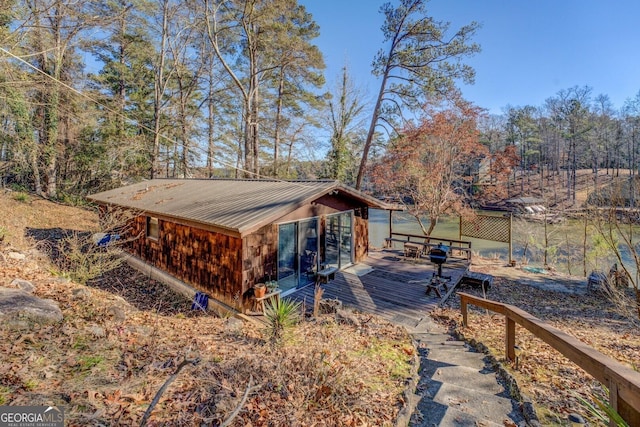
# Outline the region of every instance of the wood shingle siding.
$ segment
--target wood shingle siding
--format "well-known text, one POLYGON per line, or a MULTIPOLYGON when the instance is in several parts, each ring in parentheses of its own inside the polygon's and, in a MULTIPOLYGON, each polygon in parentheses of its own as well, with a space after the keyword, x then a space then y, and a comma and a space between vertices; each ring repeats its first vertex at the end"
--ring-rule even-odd
POLYGON ((135 219, 135 224, 132 228, 133 235, 143 236, 131 242, 131 251, 134 255, 174 276, 178 277, 195 288, 207 293, 212 297, 229 305, 235 307, 238 299, 246 289, 242 290, 242 239, 219 233, 204 230, 159 219, 159 235, 158 239, 145 238, 146 216, 140 216, 135 219))

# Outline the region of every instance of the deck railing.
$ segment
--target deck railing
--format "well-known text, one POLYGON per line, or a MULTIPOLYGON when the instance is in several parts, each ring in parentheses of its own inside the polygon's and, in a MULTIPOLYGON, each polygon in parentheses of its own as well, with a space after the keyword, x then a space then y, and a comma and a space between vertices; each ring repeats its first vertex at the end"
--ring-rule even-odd
POLYGON ((391 232, 389 236, 385 239, 388 247, 393 247, 393 243, 395 242, 404 244, 408 242, 420 244, 428 248, 430 248, 442 244, 448 246, 452 250, 462 253, 464 258, 471 260, 471 242, 461 240, 414 234, 394 232, 391 232))
POLYGON ((514 361, 516 356, 515 349, 515 327, 516 323, 520 325, 545 342, 579 366, 609 389, 610 406, 615 409, 630 426, 640 426, 640 373, 597 351, 575 338, 537 318, 525 311, 511 305, 489 300, 464 293, 458 293, 461 300, 461 309, 464 327, 468 326, 468 305, 470 304, 496 312, 505 316, 505 351, 507 360, 514 361))

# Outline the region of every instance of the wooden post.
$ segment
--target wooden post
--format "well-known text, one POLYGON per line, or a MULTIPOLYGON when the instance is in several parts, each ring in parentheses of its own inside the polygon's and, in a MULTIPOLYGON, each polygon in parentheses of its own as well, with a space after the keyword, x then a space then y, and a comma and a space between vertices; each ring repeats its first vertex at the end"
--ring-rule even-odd
POLYGON ((512 223, 513 213, 509 213, 509 230, 508 237, 509 243, 508 241, 509 249, 509 265, 512 265, 513 256, 512 255, 512 223))
POLYGON ((463 326, 466 327, 468 326, 468 316, 467 301, 465 297, 461 295, 460 297, 461 299, 461 310, 463 318, 463 326))
POLYGON ((506 356, 507 361, 515 361, 516 356, 515 353, 515 325, 516 325, 515 321, 506 316, 505 315, 506 331, 505 336, 506 352, 505 350, 506 356))
MULTIPOLYGON (((609 381, 609 403, 612 409, 619 413, 618 396, 618 389, 617 385, 618 384, 613 381, 609 381)), ((615 427, 616 425, 614 421, 612 420, 611 419, 609 424, 611 427, 615 427)))

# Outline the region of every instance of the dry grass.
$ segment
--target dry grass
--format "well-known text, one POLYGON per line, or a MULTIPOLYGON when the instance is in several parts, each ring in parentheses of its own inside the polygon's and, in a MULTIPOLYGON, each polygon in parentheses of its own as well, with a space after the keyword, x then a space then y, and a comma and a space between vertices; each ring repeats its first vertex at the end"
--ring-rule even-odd
MULTIPOLYGON (((64 318, 60 324, 41 326, 24 321, 11 328, 3 327, 0 334, 0 404, 23 405, 52 404, 64 406, 67 425, 138 425, 155 394, 184 359, 198 359, 199 363, 185 367, 163 395, 150 418, 149 425, 218 425, 232 414, 240 402, 251 378, 255 386, 231 426, 394 426, 414 354, 413 343, 404 331, 374 317, 356 314, 360 325, 339 323, 333 315, 306 320, 289 330, 280 346, 269 345, 265 327, 251 323, 237 324, 234 319, 222 319, 190 311, 190 303, 173 294, 161 285, 125 267, 114 270, 85 286, 52 275, 50 265, 31 251, 29 256, 25 262, 0 257, 0 286, 8 286, 15 277, 35 283, 37 296, 54 300, 60 305, 64 318)), ((26 228, 90 229, 94 224, 85 211, 42 202, 17 202, 9 197, 0 197, 0 210, 11 209, 14 217, 0 224, 10 228, 9 244, 14 248, 29 249, 35 243, 24 235, 26 228)), ((6 244, 0 253, 9 251, 6 244)))
POLYGON ((41 230, 58 228, 63 227, 72 230, 89 230, 97 224, 97 214, 91 209, 73 208, 60 204, 56 204, 36 196, 4 189, 0 189, 0 210, 2 214, 0 218, 0 227, 6 229, 6 240, 10 242, 13 247, 19 250, 26 250, 34 247, 35 243, 34 236, 41 230))
MULTIPOLYGON (((496 277, 493 287, 488 291, 486 298, 507 303, 519 307, 582 341, 601 352, 636 370, 640 369, 640 337, 637 332, 639 324, 632 311, 613 304, 600 294, 578 296, 537 289, 520 283, 512 278, 496 277)), ((567 425, 567 417, 569 413, 575 412, 587 417, 587 412, 576 398, 576 394, 591 401, 591 394, 604 395, 601 385, 587 373, 546 344, 522 328, 516 327, 516 344, 524 351, 517 367, 513 364, 506 364, 507 370, 515 377, 522 392, 532 399, 543 425, 567 425)), ((469 326, 462 329, 459 301, 453 298, 444 309, 435 314, 443 321, 456 328, 468 339, 473 339, 485 345, 496 358, 505 364, 504 351, 504 316, 488 313, 483 309, 470 307, 469 326)), ((465 292, 482 296, 480 290, 465 288, 465 292)), ((590 419, 591 425, 599 425, 594 419, 590 419)), ((633 297, 629 291, 628 302, 633 297)), ((495 268, 492 273, 497 275, 495 268)))

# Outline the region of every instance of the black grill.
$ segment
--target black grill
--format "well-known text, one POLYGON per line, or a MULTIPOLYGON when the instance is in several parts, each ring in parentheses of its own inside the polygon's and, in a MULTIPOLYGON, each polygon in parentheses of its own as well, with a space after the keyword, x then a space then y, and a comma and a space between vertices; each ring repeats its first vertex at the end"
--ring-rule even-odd
POLYGON ((438 266, 438 277, 442 277, 442 266, 447 260, 447 256, 449 249, 449 247, 440 243, 436 246, 430 249, 429 253, 430 261, 438 266))

